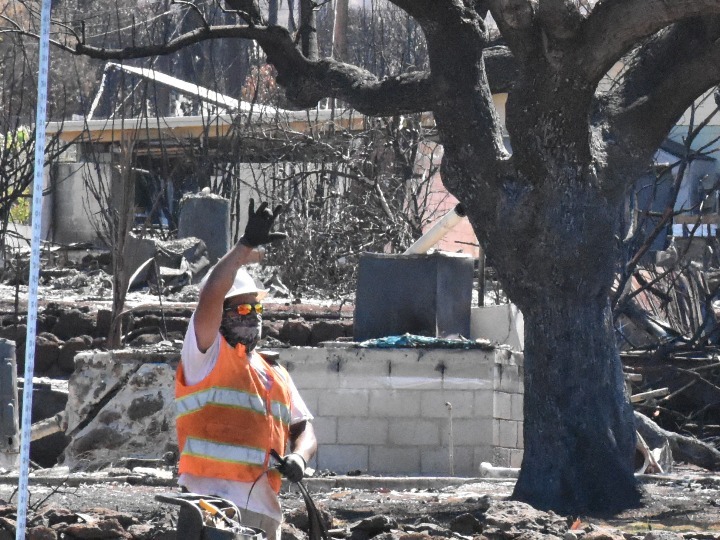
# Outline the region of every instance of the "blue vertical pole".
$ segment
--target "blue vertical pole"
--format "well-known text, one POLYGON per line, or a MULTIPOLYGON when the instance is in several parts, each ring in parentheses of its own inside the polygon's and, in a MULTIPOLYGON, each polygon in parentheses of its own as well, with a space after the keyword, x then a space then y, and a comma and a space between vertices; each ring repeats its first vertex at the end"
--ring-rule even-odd
POLYGON ((19 478, 16 540, 24 540, 27 518, 27 511, 29 499, 28 482, 29 473, 33 383, 38 297, 43 182, 44 172, 44 158, 46 138, 47 94, 49 56, 49 44, 51 0, 42 0, 37 95, 37 107, 35 127, 34 172, 32 206, 31 251, 29 276, 27 325, 25 356, 19 478))

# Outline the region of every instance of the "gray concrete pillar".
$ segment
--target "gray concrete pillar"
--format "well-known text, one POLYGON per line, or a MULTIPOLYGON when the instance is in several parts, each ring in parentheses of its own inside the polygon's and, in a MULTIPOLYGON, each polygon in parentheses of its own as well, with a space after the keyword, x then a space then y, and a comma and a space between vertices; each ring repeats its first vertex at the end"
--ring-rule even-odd
POLYGON ((19 468, 20 438, 18 416, 18 402, 15 342, 0 338, 0 468, 15 469, 19 468))
POLYGON ((204 241, 207 247, 210 264, 214 264, 231 248, 230 213, 230 201, 212 193, 202 192, 195 194, 190 194, 183 197, 181 204, 178 227, 178 238, 196 237, 204 241))

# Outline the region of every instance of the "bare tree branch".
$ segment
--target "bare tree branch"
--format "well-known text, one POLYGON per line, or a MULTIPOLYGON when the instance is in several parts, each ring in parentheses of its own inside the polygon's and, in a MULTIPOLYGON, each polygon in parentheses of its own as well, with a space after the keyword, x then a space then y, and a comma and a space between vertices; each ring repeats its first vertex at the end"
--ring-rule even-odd
POLYGON ((544 33, 551 38, 558 40, 566 40, 574 37, 583 20, 580 7, 575 0, 545 0, 539 4, 538 17, 541 21, 544 33))
POLYGON ((660 33, 640 48, 628 61, 628 69, 610 97, 612 111, 609 115, 610 138, 620 143, 611 148, 612 155, 620 158, 622 164, 622 154, 632 154, 645 153, 649 156, 662 141, 676 121, 698 96, 720 82, 720 26, 719 21, 709 20, 703 24, 696 20, 688 20, 678 24, 660 33))
POLYGON ((207 30, 210 26, 207 20, 202 12, 195 3, 182 0, 171 0, 172 4, 182 5, 186 7, 197 15, 201 21, 202 25, 207 30))
POLYGON ((257 0, 225 0, 228 6, 235 12, 250 26, 257 25, 263 25, 265 24, 261 14, 259 5, 257 0))
MULTIPOLYGON (((313 107, 323 98, 332 97, 345 101, 362 113, 372 115, 387 115, 429 111, 438 100, 427 72, 412 72, 382 79, 361 68, 330 59, 324 59, 314 62, 307 59, 298 49, 290 33, 282 27, 270 27, 231 25, 208 26, 203 19, 202 26, 162 43, 113 48, 95 46, 84 41, 76 34, 72 34, 77 43, 73 45, 52 39, 53 45, 72 54, 103 60, 124 60, 171 54, 191 45, 220 38, 234 38, 256 40, 267 54, 269 63, 273 64, 278 71, 278 83, 286 88, 289 99, 298 107, 313 107)), ((486 50, 484 55, 490 70, 490 84, 493 92, 508 91, 516 74, 516 63, 506 47, 493 47, 486 50)), ((37 38, 37 34, 24 30, 12 20, 0 16, 13 26, 6 31, 37 38)))
POLYGON ((487 0, 487 5, 503 36, 513 52, 519 59, 524 60, 536 53, 539 49, 539 36, 536 15, 536 4, 530 0, 487 0))
POLYGON ((421 23, 424 21, 429 21, 438 14, 438 10, 444 11, 455 8, 462 8, 462 2, 458 0, 388 0, 393 4, 397 6, 421 23))
POLYGON ((596 5, 584 23, 582 44, 576 53, 584 61, 577 67, 583 70, 589 81, 598 82, 616 62, 643 38, 650 36, 669 25, 684 19, 699 16, 707 16, 714 13, 720 13, 720 0, 603 0, 596 5))

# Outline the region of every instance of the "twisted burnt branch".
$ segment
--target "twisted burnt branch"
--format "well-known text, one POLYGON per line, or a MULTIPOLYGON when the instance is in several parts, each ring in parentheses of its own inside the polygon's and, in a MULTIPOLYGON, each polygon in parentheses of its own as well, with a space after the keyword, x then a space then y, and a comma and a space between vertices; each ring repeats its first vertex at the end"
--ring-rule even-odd
MULTIPOLYGON (((698 96, 720 82, 720 17, 700 21, 693 19, 676 24, 658 33, 636 50, 627 60, 627 69, 621 80, 608 96, 608 137, 616 143, 609 148, 609 158, 622 167, 631 161, 641 166, 644 162, 637 156, 644 156, 647 161, 677 120, 698 96)), ((620 183, 633 182, 634 175, 627 175, 616 180, 620 183)), ((642 170, 634 170, 636 175, 642 174, 642 170)))
POLYGON ((582 30, 582 43, 577 55, 585 59, 581 66, 588 80, 597 83, 617 61, 641 40, 676 22, 694 17, 720 14, 720 0, 601 0, 595 7, 584 22, 582 30))

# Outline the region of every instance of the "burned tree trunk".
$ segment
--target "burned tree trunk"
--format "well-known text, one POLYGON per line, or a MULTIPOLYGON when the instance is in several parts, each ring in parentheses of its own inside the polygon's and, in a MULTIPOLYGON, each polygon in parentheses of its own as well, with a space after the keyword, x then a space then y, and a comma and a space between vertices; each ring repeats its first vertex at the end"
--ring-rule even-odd
POLYGON ((525 320, 525 387, 524 458, 514 497, 541 508, 572 513, 613 511, 635 506, 639 499, 633 474, 634 436, 631 406, 625 393, 618 352, 615 345, 608 295, 614 274, 622 199, 620 190, 607 189, 610 171, 604 157, 604 143, 587 124, 594 89, 572 72, 563 73, 540 57, 532 57, 509 94, 506 110, 506 125, 513 153, 507 152, 487 84, 476 84, 487 79, 479 53, 468 45, 483 39, 481 30, 462 27, 442 30, 444 49, 461 50, 460 39, 465 46, 461 56, 448 57, 429 47, 435 84, 445 90, 434 111, 444 149, 443 180, 446 187, 468 207, 468 218, 510 298, 522 310, 525 320), (468 114, 479 121, 464 122, 468 114))
POLYGON ((570 299, 548 298, 544 305, 524 311, 526 328, 525 345, 525 385, 534 391, 525 394, 524 409, 524 438, 525 450, 521 472, 513 496, 538 508, 569 512, 613 512, 637 505, 640 500, 635 485, 633 465, 635 441, 631 406, 624 392, 620 360, 614 346, 611 312, 607 298, 570 299))
MULTIPOLYGON (((639 501, 633 466, 635 442, 631 406, 625 392, 619 355, 615 344, 612 316, 608 295, 614 274, 614 251, 618 232, 619 199, 604 198, 593 176, 567 174, 561 181, 556 175, 530 186, 519 180, 506 180, 507 193, 494 202, 502 219, 488 219, 491 214, 470 212, 471 220, 510 296, 523 312, 525 323, 525 344, 524 459, 513 497, 541 508, 570 513, 612 512, 637 505, 639 501), (518 193, 533 193, 531 198, 518 193)), ((517 162, 520 179, 525 165, 517 162)), ((555 175, 563 168, 549 167, 555 175)))

